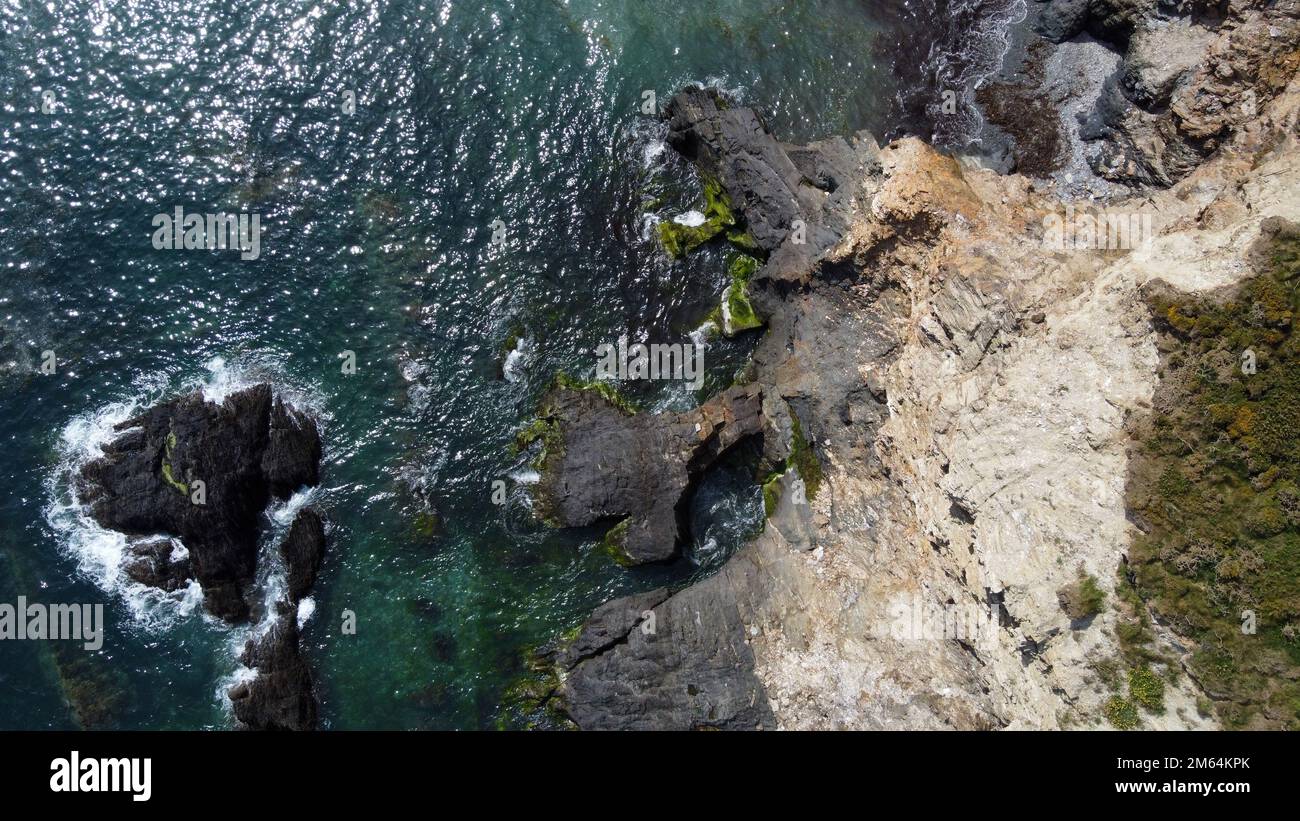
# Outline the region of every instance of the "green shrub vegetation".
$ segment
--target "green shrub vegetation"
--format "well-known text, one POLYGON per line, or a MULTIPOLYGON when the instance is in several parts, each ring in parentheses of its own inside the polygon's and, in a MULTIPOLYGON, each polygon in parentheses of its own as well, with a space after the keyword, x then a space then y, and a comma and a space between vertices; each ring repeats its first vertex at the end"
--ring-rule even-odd
POLYGON ((1300 486, 1300 339, 1293 332, 1293 317, 1300 304, 1300 246, 1294 236, 1274 240, 1265 269, 1225 298, 1211 299, 1162 290, 1150 298, 1164 356, 1150 418, 1137 422, 1127 488, 1128 507, 1141 528, 1116 594, 1127 608, 1117 631, 1130 672, 1130 697, 1149 709, 1164 702, 1154 674, 1140 664, 1152 638, 1146 609, 1195 645, 1188 670, 1212 700, 1218 717, 1227 727, 1300 727, 1300 486), (1242 366, 1253 354, 1255 373, 1242 366))
POLYGON ((1136 729, 1139 725, 1139 715, 1136 706, 1130 701, 1116 694, 1107 702, 1104 708, 1104 714, 1109 723, 1117 729, 1124 730, 1136 729))
POLYGON ((1129 671, 1129 695, 1131 700, 1146 709, 1156 714, 1163 714, 1165 710, 1164 705, 1164 681, 1152 671, 1150 667, 1144 666, 1134 668, 1129 671))
POLYGON ((1062 608, 1072 620, 1078 621, 1092 617, 1101 612, 1105 604, 1106 594, 1100 587, 1095 577, 1091 575, 1082 575, 1078 581, 1062 590, 1058 594, 1062 608))

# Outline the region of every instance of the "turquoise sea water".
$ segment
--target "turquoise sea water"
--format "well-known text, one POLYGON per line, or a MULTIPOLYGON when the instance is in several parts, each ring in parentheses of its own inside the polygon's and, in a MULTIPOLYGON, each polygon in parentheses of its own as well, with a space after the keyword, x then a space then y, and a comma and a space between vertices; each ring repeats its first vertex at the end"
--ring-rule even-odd
MULTIPOLYGON (((0 642, 0 728, 74 726, 65 700, 72 694, 97 726, 131 728, 230 727, 222 695, 246 632, 205 619, 192 598, 151 596, 124 583, 114 567, 121 542, 86 523, 70 495, 66 476, 131 409, 202 386, 212 395, 265 378, 322 418, 327 442, 323 485, 310 497, 331 519, 331 543, 303 643, 316 674, 325 727, 472 728, 496 726, 503 688, 519 673, 523 650, 574 626, 601 601, 711 571, 755 526, 761 504, 742 463, 718 472, 696 499, 694 543, 671 565, 622 570, 597 548, 598 532, 550 532, 531 523, 520 502, 523 467, 508 446, 557 370, 590 376, 595 346, 620 336, 684 342, 722 292, 729 250, 714 247, 674 263, 656 245, 652 222, 698 206, 694 177, 660 142, 661 126, 639 112, 647 89, 665 97, 686 82, 712 82, 761 107, 775 132, 792 142, 865 128, 886 132, 893 70, 877 57, 901 18, 862 1, 703 0, 689 5, 655 0, 341 3, 275 1, 70 3, 0 5, 0 508, 0 601, 105 602, 109 635, 98 654, 33 642, 0 642), (150 220, 178 206, 197 212, 256 211, 262 220, 261 257, 242 261, 234 251, 155 251, 150 220), (522 356, 502 379, 506 340, 523 337, 522 356), (509 476, 512 504, 491 504, 491 481, 509 476), (357 635, 340 635, 342 610, 357 613, 357 635), (356 352, 358 373, 341 373, 341 352, 356 352), (56 352, 56 374, 39 373, 44 350, 56 352), (492 245, 492 221, 506 225, 506 242, 492 245)), ((705 355, 710 379, 699 396, 674 383, 624 386, 649 408, 687 407, 732 378, 754 340, 714 343, 705 355)), ((272 510, 272 539, 289 514, 272 510)))

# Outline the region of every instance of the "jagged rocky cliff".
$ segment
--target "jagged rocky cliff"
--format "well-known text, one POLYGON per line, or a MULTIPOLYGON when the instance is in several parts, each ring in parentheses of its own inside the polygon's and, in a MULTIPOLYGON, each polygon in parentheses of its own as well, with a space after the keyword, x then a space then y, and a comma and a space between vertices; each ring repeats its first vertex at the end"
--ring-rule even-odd
MULTIPOLYGON (((1099 726, 1212 727, 1219 718, 1185 663, 1198 648, 1156 617, 1143 644, 1150 658, 1163 660, 1161 684, 1151 686, 1145 667, 1116 684, 1129 593, 1117 590, 1135 533, 1125 495, 1134 420, 1150 414, 1162 357, 1146 291, 1156 279, 1184 293, 1225 288, 1254 275, 1262 225, 1300 220, 1295 9, 1287 4, 1169 5, 1053 2, 1048 14, 1077 14, 1048 32, 1068 50, 1106 36, 1127 62, 1088 109, 1107 123, 1098 171, 1116 181, 1172 187, 1128 189, 1070 179, 1003 175, 939 154, 916 138, 879 146, 865 134, 797 148, 779 143, 750 110, 729 106, 711 90, 687 89, 667 107, 671 144, 721 185, 768 258, 750 284, 750 300, 767 327, 753 358, 753 383, 761 393, 765 460, 783 468, 766 487, 768 526, 711 577, 677 592, 662 590, 610 602, 598 610, 571 643, 546 657, 555 675, 551 702, 582 728, 1051 728, 1099 726), (1088 191, 1105 193, 1108 212, 1149 216, 1154 236, 1101 251, 1093 242, 1059 243, 1050 228, 1099 202, 1072 199, 1088 191), (1161 37, 1183 37, 1176 49, 1150 48, 1161 37), (1235 107, 1249 90, 1255 108, 1238 117, 1235 107), (1130 699, 1152 707, 1129 716, 1130 699), (1122 117, 1109 106, 1123 93, 1122 117), (1161 688, 1159 710, 1147 690, 1161 688)), ((1067 123, 1062 145, 1083 144, 1089 121, 1067 123)), ((587 460, 583 482, 597 481, 600 460, 587 460)))

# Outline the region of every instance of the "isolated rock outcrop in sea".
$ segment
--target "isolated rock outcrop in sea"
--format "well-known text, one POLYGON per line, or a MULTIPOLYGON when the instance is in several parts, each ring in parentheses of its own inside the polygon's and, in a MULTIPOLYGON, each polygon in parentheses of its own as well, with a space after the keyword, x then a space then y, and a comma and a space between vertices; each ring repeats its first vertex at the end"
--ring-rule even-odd
MULTIPOLYGON (((273 396, 270 385, 262 384, 232 394, 219 404, 207 402, 199 392, 162 403, 117 426, 119 437, 104 447, 104 456, 82 467, 78 488, 94 519, 105 527, 136 537, 163 535, 179 538, 189 552, 188 564, 203 589, 206 609, 227 621, 243 620, 250 611, 244 595, 254 579, 261 515, 272 498, 286 500, 297 488, 318 483, 321 446, 316 422, 273 396)), ((176 580, 164 572, 158 574, 165 588, 176 580)), ((142 581, 150 576, 142 572, 132 576, 142 581)))
POLYGON ((301 652, 296 614, 297 608, 281 603, 274 614, 266 615, 271 621, 260 636, 248 641, 240 659, 244 665, 257 671, 256 678, 233 686, 228 693, 234 715, 249 730, 310 730, 316 727, 318 710, 309 666, 301 652))
POLYGON ((287 595, 289 602, 295 605, 311 592, 324 557, 326 536, 324 520, 318 511, 312 508, 303 508, 296 515, 279 548, 287 570, 287 595))
POLYGON ((316 421, 274 395, 270 384, 261 384, 230 394, 221 403, 207 402, 200 392, 164 402, 117 426, 119 436, 105 447, 103 457, 84 465, 78 478, 79 492, 98 523, 132 537, 123 571, 136 582, 173 592, 196 578, 203 590, 206 610, 231 623, 259 616, 240 659, 256 676, 231 688, 228 694, 235 717, 247 728, 304 730, 316 727, 317 708, 310 670, 299 646, 297 604, 309 594, 324 558, 326 534, 323 516, 310 506, 299 510, 278 548, 287 572, 286 597, 272 604, 270 613, 257 614, 254 585, 265 509, 273 500, 286 501, 297 489, 318 484, 322 446, 316 421))
POLYGON ((240 660, 246 666, 256 670, 256 677, 232 687, 228 693, 235 716, 246 728, 264 730, 310 730, 316 727, 317 707, 310 667, 301 651, 298 623, 299 603, 310 593, 324 557, 326 542, 325 522, 318 510, 308 507, 298 511, 279 547, 287 574, 285 598, 278 600, 255 628, 257 634, 247 642, 240 660))

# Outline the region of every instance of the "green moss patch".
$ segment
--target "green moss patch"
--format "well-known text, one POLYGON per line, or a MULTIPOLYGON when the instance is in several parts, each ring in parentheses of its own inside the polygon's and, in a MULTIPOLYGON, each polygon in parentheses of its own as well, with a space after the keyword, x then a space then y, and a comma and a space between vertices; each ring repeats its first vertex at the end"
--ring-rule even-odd
MULTIPOLYGON (((577 728, 563 713, 558 695, 561 684, 560 672, 553 660, 553 652, 533 647, 523 654, 523 671, 502 693, 500 710, 495 723, 498 730, 569 730, 577 728)), ((580 625, 567 632, 556 645, 559 649, 573 643, 581 629, 580 625)))
POLYGON ((788 463, 797 470, 804 481, 806 496, 810 502, 814 499, 820 487, 823 477, 822 467, 815 454, 811 445, 804 435, 798 416, 792 411, 790 415, 792 430, 792 452, 788 463))
POLYGON ((772 516, 780 499, 781 491, 780 480, 784 475, 784 471, 771 473, 763 484, 762 488, 765 514, 768 517, 772 516))
POLYGON ((516 434, 513 449, 515 453, 521 453, 529 448, 535 442, 541 442, 542 446, 538 455, 533 461, 533 467, 539 469, 543 467, 549 455, 557 455, 563 453, 563 436, 558 423, 551 419, 540 416, 516 434))
POLYGON ((175 475, 175 470, 171 463, 173 452, 177 444, 177 440, 174 432, 169 432, 165 442, 165 453, 161 468, 161 473, 165 482, 176 489, 183 495, 188 496, 189 488, 187 484, 178 480, 175 475))
POLYGON ((724 333, 730 336, 745 330, 761 327, 763 323, 756 314, 749 300, 748 289, 751 278, 758 271, 760 263, 753 257, 746 255, 739 255, 731 263, 729 270, 731 282, 722 296, 727 310, 721 313, 725 320, 723 327, 724 333))
POLYGON ((782 492, 781 479, 792 470, 796 471, 804 483, 806 499, 812 501, 820 487, 823 475, 821 466, 803 432, 801 423, 791 408, 790 413, 792 431, 791 453, 779 469, 769 474, 763 482, 762 487, 765 517, 772 516, 781 497, 782 492))
POLYGON ((607 531, 601 543, 601 549, 610 554, 619 565, 626 567, 631 566, 633 562, 626 552, 626 539, 631 520, 631 516, 622 520, 607 531))
POLYGON ((579 380, 563 372, 556 374, 552 385, 578 391, 590 391, 598 394, 613 406, 630 415, 638 412, 639 408, 636 404, 621 393, 609 381, 593 380, 579 380))

